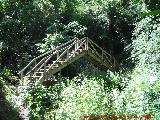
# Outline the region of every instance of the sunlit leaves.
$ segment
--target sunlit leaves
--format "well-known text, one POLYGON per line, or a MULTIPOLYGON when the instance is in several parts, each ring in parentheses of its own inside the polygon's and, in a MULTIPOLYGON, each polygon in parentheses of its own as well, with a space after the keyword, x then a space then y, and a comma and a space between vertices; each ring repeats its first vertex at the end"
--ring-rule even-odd
POLYGON ((45 43, 39 43, 35 45, 37 45, 40 52, 44 52, 48 50, 53 49, 57 46, 63 43, 68 41, 70 36, 75 36, 80 38, 80 37, 84 36, 85 32, 87 28, 81 25, 76 21, 71 22, 67 25, 65 25, 59 22, 60 21, 55 21, 55 22, 52 26, 48 27, 47 31, 53 34, 47 34, 47 37, 43 39, 43 42, 45 43))
POLYGON ((52 86, 48 87, 38 84, 36 84, 36 83, 31 86, 33 87, 29 87, 27 92, 25 96, 24 97, 27 104, 28 105, 29 113, 30 116, 28 117, 32 120, 33 119, 39 119, 40 117, 44 117, 46 113, 51 111, 53 108, 53 110, 58 108, 58 101, 62 100, 61 99, 59 94, 61 94, 56 91, 56 90, 60 90, 60 89, 59 85, 52 86))
POLYGON ((71 22, 67 25, 65 27, 65 32, 74 32, 71 34, 78 36, 76 37, 80 36, 79 37, 84 35, 87 28, 81 25, 76 21, 72 21, 74 22, 71 22))
POLYGON ((159 28, 160 30, 159 18, 155 18, 154 16, 150 16, 143 19, 139 22, 138 21, 134 32, 133 33, 133 38, 132 47, 133 47, 132 54, 132 58, 133 56, 134 60, 137 60, 136 65, 136 66, 132 75, 133 80, 136 82, 137 86, 137 87, 141 89, 140 91, 145 93, 142 95, 146 98, 144 103, 147 103, 143 106, 147 109, 144 109, 154 114, 155 116, 155 120, 158 120, 158 116, 160 116, 156 114, 159 112, 159 103, 157 102, 159 99, 158 94, 159 92, 158 87, 159 89, 160 69, 159 70, 160 66, 159 60, 160 58, 160 50, 159 46, 160 40, 159 28))
POLYGON ((72 82, 68 87, 64 88, 64 89, 62 92, 63 101, 64 102, 60 103, 60 107, 57 111, 57 115, 56 118, 58 119, 62 119, 66 117, 66 116, 67 115, 70 119, 73 118, 80 119, 80 116, 87 115, 95 114, 94 115, 104 114, 107 112, 107 108, 105 108, 105 103, 107 102, 107 98, 102 86, 98 85, 98 83, 94 80, 90 79, 90 80, 85 79, 85 81, 81 84, 83 85, 77 86, 72 82), (64 117, 64 113, 66 114, 65 116, 64 117))

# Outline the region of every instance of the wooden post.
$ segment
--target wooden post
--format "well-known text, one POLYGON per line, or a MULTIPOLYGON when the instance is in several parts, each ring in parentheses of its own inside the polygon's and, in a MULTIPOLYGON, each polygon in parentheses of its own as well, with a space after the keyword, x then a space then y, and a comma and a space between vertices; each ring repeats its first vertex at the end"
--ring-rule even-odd
POLYGON ((104 59, 104 51, 102 49, 102 62, 104 59))
POLYGON ((88 38, 86 38, 85 46, 85 50, 88 50, 88 38))
MULTIPOLYGON (((36 67, 36 59, 34 62, 34 63, 36 67)), ((37 68, 35 68, 35 73, 37 70, 37 68)))
POLYGON ((75 44, 75 52, 77 49, 77 39, 76 37, 75 44))
POLYGON ((88 37, 87 39, 87 51, 88 49, 88 37))
POLYGON ((44 64, 44 79, 46 79, 46 61, 44 64))
POLYGON ((81 41, 77 40, 77 49, 78 47, 80 42, 81 41))
POLYGON ((69 58, 69 48, 67 51, 67 61, 69 58))
POLYGON ((21 79, 23 82, 23 72, 21 72, 21 79))

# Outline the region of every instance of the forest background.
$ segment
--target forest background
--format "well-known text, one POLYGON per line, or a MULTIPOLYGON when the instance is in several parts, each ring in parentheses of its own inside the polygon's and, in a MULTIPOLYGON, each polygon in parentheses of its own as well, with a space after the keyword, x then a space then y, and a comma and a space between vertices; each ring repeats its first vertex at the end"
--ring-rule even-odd
POLYGON ((25 106, 28 112, 28 119, 33 120, 55 120, 77 120, 84 119, 80 116, 89 115, 141 115, 150 114, 153 116, 152 120, 159 120, 160 116, 160 0, 0 0, 0 120, 17 120, 24 116, 19 116, 21 109, 19 105, 20 101, 25 104, 25 106), (58 84, 47 86, 36 84, 31 87, 27 88, 27 92, 19 91, 18 87, 20 83, 20 79, 18 73, 22 68, 28 64, 31 59, 57 46, 70 40, 71 37, 77 37, 79 38, 88 37, 107 51, 114 56, 119 64, 120 68, 119 72, 114 73, 109 71, 107 73, 99 70, 84 59, 80 59, 63 70, 61 72, 58 76, 58 84))

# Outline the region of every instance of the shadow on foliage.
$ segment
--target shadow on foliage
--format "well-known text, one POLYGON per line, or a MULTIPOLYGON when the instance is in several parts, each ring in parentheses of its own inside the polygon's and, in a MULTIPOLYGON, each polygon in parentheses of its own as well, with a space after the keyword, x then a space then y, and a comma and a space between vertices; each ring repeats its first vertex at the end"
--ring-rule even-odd
POLYGON ((0 81, 0 120, 21 120, 19 117, 18 111, 14 108, 13 107, 9 102, 9 101, 6 100, 5 95, 3 92, 3 85, 0 81))

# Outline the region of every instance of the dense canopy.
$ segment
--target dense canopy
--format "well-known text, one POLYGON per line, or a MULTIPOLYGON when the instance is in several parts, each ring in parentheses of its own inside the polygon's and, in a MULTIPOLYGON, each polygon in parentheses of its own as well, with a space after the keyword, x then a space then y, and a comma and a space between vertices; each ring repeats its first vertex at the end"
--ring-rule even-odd
POLYGON ((160 19, 160 0, 0 0, 0 102, 0 117, 1 120, 16 120, 24 118, 27 113, 28 120, 66 120, 70 119, 77 120, 81 120, 84 115, 139 115, 152 115, 152 120, 159 120, 160 104, 160 19), (114 73, 109 71, 107 73, 98 69, 82 58, 64 69, 56 75, 58 82, 53 85, 45 86, 41 84, 35 83, 31 86, 27 86, 23 89, 20 89, 21 81, 18 72, 25 66, 35 57, 54 48, 59 45, 68 41, 74 37, 80 38, 88 37, 113 56, 115 57, 120 67, 119 71, 114 73), (21 115, 21 111, 26 111, 25 115, 21 115))

